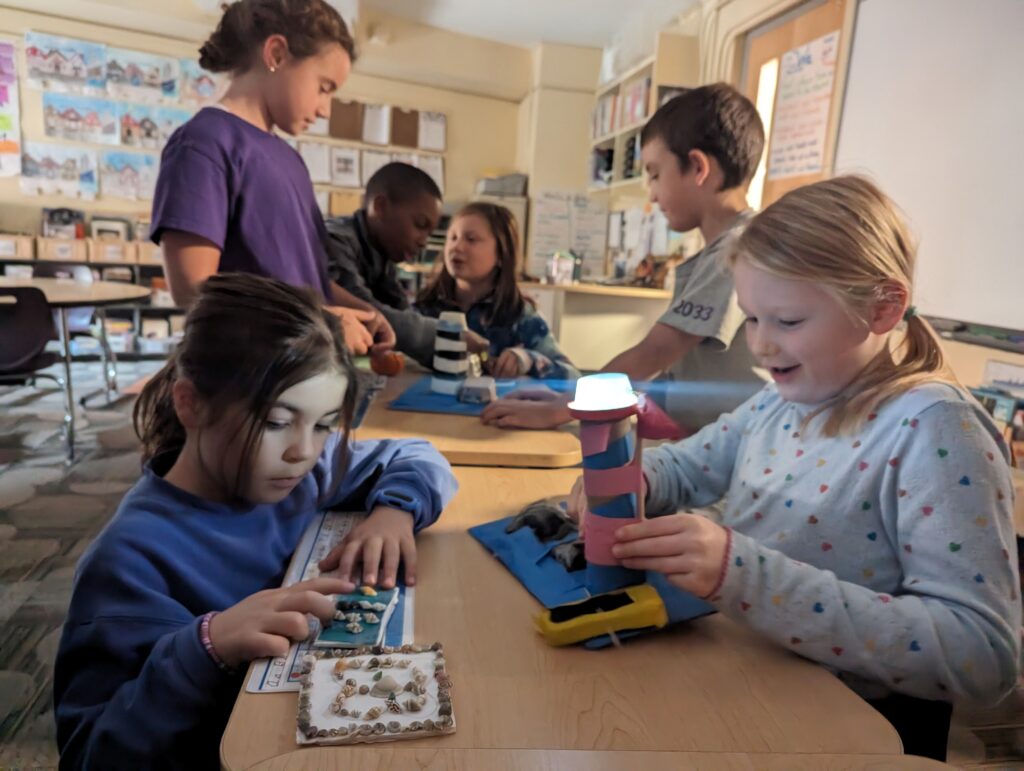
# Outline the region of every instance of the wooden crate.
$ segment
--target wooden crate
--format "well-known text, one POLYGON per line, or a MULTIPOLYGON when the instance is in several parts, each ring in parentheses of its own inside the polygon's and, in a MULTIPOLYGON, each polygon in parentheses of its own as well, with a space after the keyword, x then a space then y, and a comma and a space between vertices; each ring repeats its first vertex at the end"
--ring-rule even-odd
POLYGON ((82 239, 65 239, 36 237, 36 259, 47 261, 70 262, 86 262, 88 255, 86 241, 82 239))
POLYGON ((9 234, 0 234, 0 259, 18 259, 25 260, 34 258, 33 239, 31 236, 9 234))
POLYGON ((87 242, 88 261, 100 263, 118 263, 133 264, 138 262, 138 246, 136 242, 117 240, 91 238, 87 242))
POLYGON ((137 262, 140 264, 150 264, 163 265, 162 251, 159 246, 149 241, 137 242, 137 262))

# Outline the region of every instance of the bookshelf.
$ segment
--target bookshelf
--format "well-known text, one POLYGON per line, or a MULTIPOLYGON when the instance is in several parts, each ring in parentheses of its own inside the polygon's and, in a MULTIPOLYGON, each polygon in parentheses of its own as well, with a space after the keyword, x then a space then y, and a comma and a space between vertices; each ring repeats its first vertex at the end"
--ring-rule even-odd
POLYGON ((684 89, 699 84, 699 55, 698 38, 666 30, 658 34, 653 55, 630 67, 613 80, 597 88, 592 119, 588 191, 594 194, 605 194, 617 191, 631 195, 642 194, 642 169, 640 157, 640 134, 646 121, 663 101, 684 89))

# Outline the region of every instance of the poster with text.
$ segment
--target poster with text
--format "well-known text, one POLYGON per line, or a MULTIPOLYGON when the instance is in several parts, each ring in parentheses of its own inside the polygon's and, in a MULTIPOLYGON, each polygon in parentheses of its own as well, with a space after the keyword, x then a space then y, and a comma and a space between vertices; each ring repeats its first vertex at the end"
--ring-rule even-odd
POLYGON ((57 92, 97 95, 103 93, 105 86, 105 69, 106 45, 27 31, 25 35, 26 81, 32 87, 57 92))
POLYGON ((26 142, 22 158, 22 168, 20 184, 22 192, 27 195, 61 195, 89 200, 95 198, 97 190, 97 168, 96 155, 94 151, 71 147, 32 142, 26 142))
POLYGON ((823 170, 825 145, 838 50, 839 32, 836 31, 783 54, 771 134, 767 176, 769 180, 819 173, 823 170))
POLYGON ((140 52, 122 49, 108 48, 106 52, 106 83, 108 92, 111 96, 148 102, 176 101, 178 97, 180 72, 180 60, 140 52))
POLYGON ((47 137, 94 143, 117 145, 120 141, 120 133, 118 127, 118 108, 116 103, 108 100, 83 96, 44 92, 43 97, 44 129, 47 137))
POLYGON ((21 140, 18 85, 16 57, 14 44, 0 41, 0 177, 17 176, 21 171, 21 140))

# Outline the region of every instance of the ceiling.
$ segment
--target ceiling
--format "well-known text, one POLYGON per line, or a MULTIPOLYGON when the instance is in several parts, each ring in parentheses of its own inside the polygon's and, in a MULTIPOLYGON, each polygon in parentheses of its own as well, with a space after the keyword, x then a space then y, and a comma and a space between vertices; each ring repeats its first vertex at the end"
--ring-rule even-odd
POLYGON ((514 45, 531 46, 543 42, 596 47, 601 48, 611 43, 616 33, 623 25, 625 16, 639 14, 656 17, 652 20, 659 26, 693 5, 697 0, 362 0, 361 5, 407 19, 450 31, 514 45))

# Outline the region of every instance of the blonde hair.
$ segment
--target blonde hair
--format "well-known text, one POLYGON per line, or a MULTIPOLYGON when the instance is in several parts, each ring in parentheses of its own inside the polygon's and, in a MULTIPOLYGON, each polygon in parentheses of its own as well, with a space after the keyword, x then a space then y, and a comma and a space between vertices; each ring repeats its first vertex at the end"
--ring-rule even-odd
MULTIPOLYGON (((916 251, 898 207, 868 179, 848 174, 792 190, 755 217, 741 235, 728 259, 732 267, 741 257, 755 267, 784 279, 811 282, 832 293, 851 315, 862 320, 864 312, 877 302, 911 302, 916 251)), ((958 383, 946 364, 937 334, 925 319, 915 314, 910 306, 902 340, 891 348, 891 357, 885 356, 866 369, 845 390, 809 416, 807 422, 825 410, 831 410, 822 430, 825 437, 855 432, 881 405, 918 384, 935 380, 958 383)))

